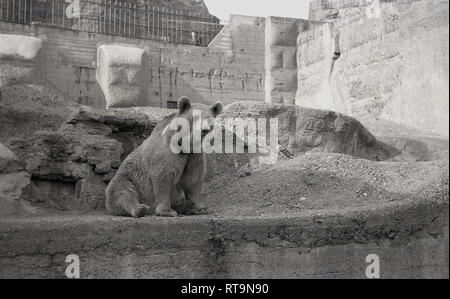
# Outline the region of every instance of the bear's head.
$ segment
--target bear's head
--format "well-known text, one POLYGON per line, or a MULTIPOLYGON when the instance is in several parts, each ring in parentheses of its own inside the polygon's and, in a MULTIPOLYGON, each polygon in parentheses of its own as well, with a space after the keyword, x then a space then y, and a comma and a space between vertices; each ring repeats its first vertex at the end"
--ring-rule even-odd
POLYGON ((175 147, 182 148, 181 152, 186 153, 198 153, 202 152, 202 143, 205 138, 213 132, 215 125, 215 119, 223 110, 223 106, 220 102, 210 106, 202 104, 193 103, 186 97, 181 97, 178 101, 178 113, 172 120, 170 124, 170 128, 173 132, 171 138, 171 142, 175 147))

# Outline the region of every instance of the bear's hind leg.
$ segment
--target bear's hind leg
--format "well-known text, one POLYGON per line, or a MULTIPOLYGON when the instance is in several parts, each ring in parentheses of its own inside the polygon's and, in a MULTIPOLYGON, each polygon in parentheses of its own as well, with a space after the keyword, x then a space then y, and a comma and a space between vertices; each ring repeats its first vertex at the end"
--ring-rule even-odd
POLYGON ((171 202, 172 188, 175 188, 169 183, 166 182, 164 183, 155 184, 154 194, 156 203, 155 214, 156 216, 167 217, 174 217, 179 216, 177 212, 171 208, 171 202))
POLYGON ((131 216, 135 218, 141 218, 150 213, 150 207, 139 202, 139 196, 138 192, 134 188, 134 186, 127 186, 121 190, 114 192, 110 192, 110 190, 107 190, 107 210, 112 214, 118 216, 131 216))
POLYGON ((193 208, 191 212, 190 210, 190 214, 195 215, 206 215, 211 213, 211 212, 205 205, 201 203, 201 192, 202 186, 201 182, 197 182, 197 183, 190 187, 185 189, 186 198, 193 203, 193 208))
POLYGON ((123 208, 127 213, 129 215, 135 218, 141 218, 149 214, 150 214, 150 207, 144 204, 141 204, 137 199, 129 200, 131 199, 127 196, 123 196, 118 199, 119 203, 121 203, 121 204, 123 208))

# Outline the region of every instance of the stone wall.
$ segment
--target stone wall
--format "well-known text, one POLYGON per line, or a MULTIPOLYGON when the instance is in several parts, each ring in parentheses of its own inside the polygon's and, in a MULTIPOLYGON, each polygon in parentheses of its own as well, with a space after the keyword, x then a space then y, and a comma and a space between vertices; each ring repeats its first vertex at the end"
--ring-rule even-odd
MULTIPOLYGON (((68 101, 72 101, 103 109, 106 105, 105 97, 96 79, 97 48, 102 45, 117 45, 130 46, 144 49, 148 58, 148 101, 142 105, 164 107, 173 105, 179 96, 186 95, 196 102, 210 103, 220 101, 227 103, 242 100, 263 100, 264 96, 263 82, 264 78, 264 66, 260 51, 258 55, 254 54, 259 47, 255 46, 263 32, 254 33, 254 43, 247 39, 238 39, 236 45, 240 47, 234 59, 229 59, 225 53, 219 49, 172 44, 165 44, 161 42, 95 34, 71 30, 39 26, 33 26, 5 23, 0 24, 0 33, 12 34, 17 33, 24 35, 38 37, 43 39, 42 54, 39 60, 39 72, 31 81, 49 86, 66 96, 68 101)), ((233 29, 240 32, 244 32, 244 28, 237 24, 233 29)), ((261 25, 253 24, 257 28, 261 25)))
MULTIPOLYGON (((298 37, 305 32, 314 31, 317 26, 321 26, 321 23, 310 22, 306 20, 288 18, 268 17, 266 21, 266 36, 265 45, 266 53, 265 57, 266 79, 266 95, 265 93, 266 102, 270 102, 278 104, 294 104, 299 82, 297 73, 300 66, 297 61, 298 51, 298 37)), ((320 52, 315 52, 315 54, 320 56, 320 52)))
POLYGON ((448 262, 448 203, 430 201, 419 204, 400 205, 396 204, 369 209, 365 208, 336 212, 322 211, 293 217, 253 218, 198 218, 188 217, 160 220, 149 217, 142 220, 123 219, 116 217, 84 215, 54 217, 50 218, 36 217, 28 219, 0 219, 0 232, 3 237, 0 249, 0 278, 65 278, 66 258, 70 253, 79 255, 81 263, 80 270, 81 278, 121 278, 212 279, 248 278, 259 279, 299 278, 308 279, 366 279, 366 256, 376 253, 381 259, 381 279, 432 278, 449 279, 448 262))
POLYGON ((375 5, 367 6, 366 1, 352 1, 314 1, 311 6, 310 18, 319 21, 331 22, 333 25, 310 29, 307 33, 299 34, 297 42, 298 83, 295 104, 315 108, 330 109, 357 117, 372 115, 427 132, 448 136, 449 123, 448 52, 448 1, 374 1, 375 5), (337 48, 337 55, 328 49, 337 48))

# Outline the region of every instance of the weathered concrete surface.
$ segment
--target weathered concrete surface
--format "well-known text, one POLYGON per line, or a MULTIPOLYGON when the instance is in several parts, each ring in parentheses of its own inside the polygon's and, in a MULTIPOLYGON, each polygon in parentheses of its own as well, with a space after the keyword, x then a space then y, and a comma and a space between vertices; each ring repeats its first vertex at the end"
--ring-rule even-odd
POLYGON ((297 53, 297 37, 301 31, 308 30, 310 26, 315 25, 306 20, 275 17, 267 17, 265 24, 265 30, 266 34, 265 43, 265 68, 266 72, 265 91, 265 98, 267 103, 284 104, 294 104, 295 96, 298 84, 297 77, 297 61, 296 57, 297 53))
POLYGON ((295 104, 315 108, 330 109, 357 117, 371 115, 400 124, 406 125, 423 131, 448 137, 449 112, 448 43, 449 6, 448 1, 374 1, 379 4, 373 12, 362 2, 348 1, 314 1, 311 7, 311 20, 333 22, 339 32, 337 41, 340 55, 332 65, 329 61, 330 57, 322 55, 329 44, 333 44, 333 40, 327 37, 327 33, 323 28, 309 30, 298 38, 298 61, 299 82, 295 104))
POLYGON ((149 217, 139 220, 98 215, 55 216, 43 218, 0 218, 0 278, 64 278, 67 265, 64 260, 68 254, 77 254, 80 258, 81 278, 350 278, 365 279, 366 257, 370 254, 377 254, 380 258, 381 278, 448 278, 448 240, 449 232, 448 202, 437 200, 424 202, 407 202, 335 211, 312 211, 287 217, 226 218, 205 216, 169 219, 149 217))
POLYGON ((105 95, 106 105, 107 108, 131 107, 148 106, 149 103, 147 85, 149 80, 147 75, 148 71, 146 68, 147 60, 144 49, 139 48, 113 45, 103 45, 98 47, 97 54, 97 61, 96 78, 105 95))
POLYGON ((0 89, 6 86, 29 81, 35 74, 38 54, 44 41, 40 38, 32 37, 24 35, 10 34, 0 34, 0 89))
MULTIPOLYGON (((106 104, 103 93, 96 79, 97 46, 102 45, 124 45, 146 49, 149 65, 148 74, 151 79, 147 82, 149 106, 173 108, 179 96, 188 96, 195 102, 211 104, 220 100, 226 104, 242 100, 264 100, 264 49, 260 47, 264 44, 264 26, 257 18, 237 17, 232 26, 232 42, 236 55, 231 60, 223 53, 213 48, 168 43, 152 40, 136 39, 117 36, 103 35, 51 27, 15 24, 2 22, 0 26, 0 33, 16 33, 43 38, 44 42, 39 61, 40 69, 39 76, 32 79, 39 79, 43 85, 53 88, 63 94, 66 102, 74 102, 98 108, 105 108, 106 104)), ((158 5, 164 6, 174 4, 164 2, 158 5)))

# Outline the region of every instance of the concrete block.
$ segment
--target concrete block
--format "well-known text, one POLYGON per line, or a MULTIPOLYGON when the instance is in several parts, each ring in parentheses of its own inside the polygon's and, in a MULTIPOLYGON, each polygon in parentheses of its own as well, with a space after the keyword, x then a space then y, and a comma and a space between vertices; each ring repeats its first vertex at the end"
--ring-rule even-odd
POLYGON ((112 108, 123 107, 121 108, 144 106, 148 105, 148 89, 149 81, 147 73, 147 57, 144 49, 132 47, 113 45, 101 45, 97 51, 97 63, 96 78, 105 96, 107 108, 112 108))
POLYGON ((36 69, 37 57, 43 43, 43 40, 39 38, 21 35, 9 34, 0 34, 0 88, 11 85, 21 83, 25 83, 31 80, 36 69))
POLYGON ((42 46, 43 40, 39 38, 21 35, 9 34, 0 34, 0 60, 5 60, 7 59, 23 61, 31 61, 36 58, 37 55, 42 46))

